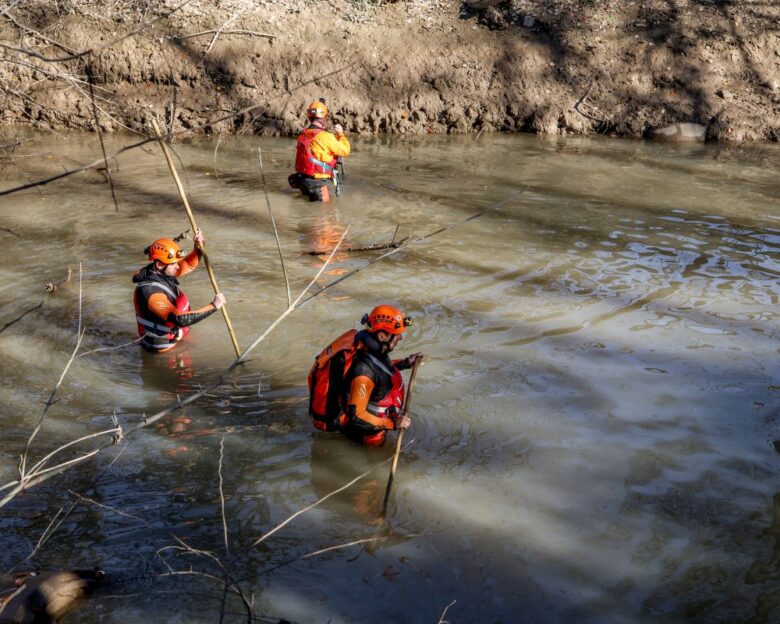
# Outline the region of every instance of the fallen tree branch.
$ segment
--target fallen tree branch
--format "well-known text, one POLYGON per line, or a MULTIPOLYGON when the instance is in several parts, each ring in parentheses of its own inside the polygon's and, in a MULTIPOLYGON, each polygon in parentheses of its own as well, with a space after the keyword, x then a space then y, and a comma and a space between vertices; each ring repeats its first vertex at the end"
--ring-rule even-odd
POLYGON ((1 333, 22 319, 29 314, 42 307, 45 301, 41 301, 40 303, 22 312, 19 316, 12 320, 8 322, 0 329, 0 333, 1 333))
MULTIPOLYGON (((409 238, 408 236, 399 240, 388 243, 374 244, 358 247, 348 247, 342 250, 343 253, 371 251, 390 249, 394 249, 402 246, 403 244, 409 238)), ((330 253, 329 249, 320 251, 314 250, 315 251, 303 252, 309 255, 316 256, 324 255, 330 253)))
MULTIPOLYGON (((45 178, 14 187, 0 191, 0 196, 4 196, 27 189, 39 186, 43 186, 51 182, 85 171, 92 169, 104 163, 106 159, 102 157, 86 165, 73 169, 45 178)), ((142 140, 125 146, 112 154, 107 158, 112 159, 127 151, 156 141, 156 138, 146 137, 142 140)))

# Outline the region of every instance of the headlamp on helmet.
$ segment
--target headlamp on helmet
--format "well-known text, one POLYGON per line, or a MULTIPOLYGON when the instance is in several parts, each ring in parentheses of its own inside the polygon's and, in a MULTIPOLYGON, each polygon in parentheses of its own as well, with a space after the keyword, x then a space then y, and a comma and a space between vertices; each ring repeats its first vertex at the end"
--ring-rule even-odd
POLYGON ((144 249, 144 253, 148 255, 149 259, 153 261, 159 261, 165 264, 173 264, 182 260, 186 256, 176 242, 171 239, 157 239, 150 245, 144 249))
POLYGON ((312 120, 317 119, 325 119, 329 114, 324 98, 320 98, 309 105, 306 110, 306 117, 312 120))

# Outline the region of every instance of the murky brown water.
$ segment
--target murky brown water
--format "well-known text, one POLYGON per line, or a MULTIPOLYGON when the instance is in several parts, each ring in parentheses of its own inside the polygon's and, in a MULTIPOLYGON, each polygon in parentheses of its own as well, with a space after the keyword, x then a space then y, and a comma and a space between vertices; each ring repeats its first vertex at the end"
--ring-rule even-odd
MULTIPOLYGON (((202 577, 164 577, 163 555, 173 569, 220 573, 217 565, 166 548, 178 538, 227 562, 275 524, 389 456, 391 449, 363 450, 344 440, 313 433, 307 418, 306 374, 316 352, 379 301, 395 301, 417 320, 398 350, 427 353, 415 386, 413 444, 402 457, 382 543, 372 550, 358 545, 267 570, 307 552, 375 535, 388 466, 296 520, 230 566, 263 622, 437 622, 446 605, 450 622, 771 622, 780 619, 780 503, 777 346, 780 261, 780 149, 774 145, 669 147, 626 141, 571 138, 547 141, 525 136, 356 140, 344 195, 332 206, 311 205, 285 189, 294 149, 291 140, 224 139, 215 162, 213 140, 178 146, 191 202, 202 228, 242 346, 250 344, 286 307, 286 293, 259 179, 256 150, 262 146, 275 214, 295 294, 309 282, 324 261, 304 252, 329 247, 348 224, 351 244, 380 242, 433 230, 526 189, 503 207, 367 268, 292 314, 224 386, 185 410, 127 438, 121 445, 17 498, 0 511, 0 574, 26 556, 60 507, 70 508, 75 491, 107 507, 81 501, 32 561, 45 567, 103 567, 113 579, 68 622, 219 622, 221 586, 202 577), (230 554, 226 556, 220 509, 218 465, 224 435, 223 471, 230 554)), ((158 147, 121 156, 115 176, 120 211, 116 213, 101 175, 91 172, 6 198, 0 203, 0 328, 43 300, 43 304, 0 333, 2 425, 0 437, 0 484, 14 479, 19 455, 76 341, 78 290, 72 287, 45 296, 41 287, 83 262, 83 351, 134 340, 131 275, 144 261, 142 250, 152 239, 188 229, 186 218, 158 147)), ((199 325, 172 356, 144 357, 136 347, 90 354, 75 361, 33 449, 34 459, 70 439, 111 427, 112 411, 127 426, 217 378, 233 357, 222 319, 214 317, 199 325)), ((30 136, 3 169, 2 188, 98 157, 97 136, 30 136)), ((200 270, 183 281, 196 307, 212 299, 206 273, 200 270)), ((343 253, 320 281, 321 285, 374 256, 343 253)), ((243 605, 231 596, 226 621, 247 621, 243 605)), ((132 139, 112 136, 109 150, 132 139)))

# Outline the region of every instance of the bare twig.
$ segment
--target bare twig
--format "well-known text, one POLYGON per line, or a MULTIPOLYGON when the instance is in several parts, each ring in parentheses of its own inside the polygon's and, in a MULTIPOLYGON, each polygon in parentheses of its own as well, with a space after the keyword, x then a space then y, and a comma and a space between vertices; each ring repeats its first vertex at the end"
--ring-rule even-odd
POLYGON ((94 353, 101 352, 105 352, 109 351, 118 350, 132 345, 136 345, 143 340, 145 336, 141 336, 135 340, 118 345, 114 346, 102 347, 94 349, 78 354, 75 359, 78 359, 87 356, 94 353))
POLYGON ((114 427, 114 428, 86 435, 71 441, 59 447, 52 451, 40 460, 31 468, 27 474, 30 479, 42 473, 42 468, 48 461, 50 459, 64 450, 87 440, 102 436, 121 432, 121 427, 114 427))
POLYGON ((33 558, 40 549, 56 531, 62 523, 74 509, 76 503, 73 503, 67 511, 64 511, 64 507, 60 507, 43 532, 35 546, 27 556, 18 562, 7 571, 2 576, 8 576, 21 565, 33 558))
POLYGON ((219 179, 219 174, 218 170, 217 157, 218 151, 221 143, 222 137, 222 133, 219 133, 213 156, 214 164, 214 168, 215 178, 219 179))
POLYGON ((255 540, 250 546, 243 550, 233 559, 231 563, 236 561, 245 554, 256 547, 299 516, 316 507, 333 496, 343 491, 373 472, 379 467, 388 463, 393 458, 390 457, 362 473, 346 484, 337 489, 332 491, 311 504, 296 512, 255 540))
POLYGON ((239 17, 243 11, 239 11, 223 23, 219 28, 214 31, 214 35, 205 52, 201 60, 201 64, 205 61, 206 57, 216 42, 222 31, 239 17))
POLYGON ((238 30, 223 30, 211 29, 183 35, 176 35, 166 37, 172 40, 182 40, 201 36, 209 34, 214 34, 218 33, 221 35, 244 35, 269 38, 272 39, 278 38, 278 35, 276 35, 248 30, 236 29, 238 30))
POLYGON ((279 236, 270 202, 264 170, 262 155, 262 151, 260 147, 258 147, 258 154, 262 183, 268 211, 271 222, 273 228, 281 265, 285 281, 288 304, 288 308, 292 303, 290 285, 288 276, 285 265, 279 236))
POLYGON ((80 347, 83 336, 82 325, 82 268, 80 262, 79 267, 79 293, 78 320, 77 339, 75 347, 57 383, 51 392, 45 406, 41 416, 36 426, 33 430, 26 444, 20 465, 20 485, 23 485, 26 477, 26 467, 27 459, 30 447, 33 441, 43 424, 49 409, 54 402, 54 397, 70 367, 75 359, 76 354, 80 347))
POLYGON ((130 518, 131 519, 136 520, 146 525, 150 524, 141 517, 128 513, 107 505, 98 502, 93 499, 77 493, 69 489, 68 493, 82 501, 107 510, 118 515, 130 518))
POLYGON ((299 556, 291 558, 262 570, 251 575, 233 582, 235 584, 247 581, 268 574, 288 565, 329 552, 345 549, 356 545, 386 541, 390 536, 375 536, 373 537, 360 539, 324 548, 299 556))
POLYGON ((221 504, 221 512, 223 528, 223 532, 226 555, 229 556, 229 546, 227 522, 225 511, 225 499, 223 489, 223 476, 222 472, 224 457, 224 445, 225 435, 223 434, 220 443, 220 457, 218 470, 219 480, 219 492, 221 504))
POLYGON ((97 131, 105 165, 106 175, 110 189, 113 202, 115 207, 115 211, 118 212, 118 203, 115 193, 114 186, 107 157, 101 128, 94 94, 93 83, 93 77, 90 71, 88 75, 89 81, 89 92, 92 105, 94 121, 96 130, 97 131))
POLYGON ((8 11, 9 11, 20 2, 17 1, 10 7, 4 10, 0 15, 5 17, 20 29, 25 31, 50 44, 60 49, 69 54, 75 53, 74 50, 58 42, 47 37, 35 30, 17 21, 8 11))
POLYGON ((438 624, 449 624, 448 621, 444 620, 446 613, 450 607, 454 605, 458 601, 454 600, 446 606, 443 611, 440 617, 438 624))

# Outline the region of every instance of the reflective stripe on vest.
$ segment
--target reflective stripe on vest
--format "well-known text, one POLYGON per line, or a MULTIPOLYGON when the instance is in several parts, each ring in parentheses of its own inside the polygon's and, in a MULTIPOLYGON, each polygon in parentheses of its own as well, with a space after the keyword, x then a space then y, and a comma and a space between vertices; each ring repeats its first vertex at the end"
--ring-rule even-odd
POLYGON ((380 369, 391 377, 392 385, 386 396, 381 399, 378 403, 369 403, 367 406, 367 411, 375 416, 384 417, 388 417, 388 412, 394 411, 397 415, 402 404, 404 396, 404 390, 403 379, 399 370, 391 371, 380 360, 366 351, 362 352, 369 357, 380 369))
POLYGON ((335 156, 329 164, 325 162, 314 158, 312 151, 312 144, 314 140, 319 133, 325 131, 321 128, 310 128, 304 130, 299 136, 297 142, 295 167, 297 173, 308 176, 314 177, 318 174, 322 174, 333 177, 335 163, 337 162, 335 156))
MULTIPOLYGON (((182 339, 188 332, 188 328, 177 328, 172 322, 157 322, 149 320, 136 313, 136 319, 138 324, 146 328, 141 343, 145 346, 155 349, 162 349, 168 347, 182 339), (166 341, 163 343, 153 343, 154 339, 166 341)), ((178 295, 168 286, 156 281, 144 281, 136 284, 136 291, 143 287, 149 287, 160 290, 173 299, 178 313, 186 313, 190 308, 189 302, 183 292, 178 295)), ((139 327, 139 336, 141 331, 139 327)))
POLYGON ((324 173, 330 173, 332 176, 334 172, 334 167, 324 162, 314 158, 313 156, 310 156, 309 160, 316 165, 326 170, 324 173))

